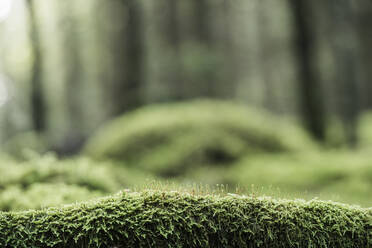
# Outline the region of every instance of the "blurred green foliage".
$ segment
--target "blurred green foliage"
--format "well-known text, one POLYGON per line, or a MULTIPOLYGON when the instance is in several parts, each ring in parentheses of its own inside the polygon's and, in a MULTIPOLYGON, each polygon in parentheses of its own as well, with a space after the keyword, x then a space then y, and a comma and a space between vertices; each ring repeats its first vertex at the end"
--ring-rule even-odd
POLYGON ((370 149, 372 146, 372 112, 370 111, 362 114, 359 119, 358 126, 358 134, 359 142, 361 147, 364 148, 370 149))
POLYGON ((227 168, 213 171, 211 168, 202 168, 192 171, 187 177, 189 181, 204 181, 211 184, 222 183, 229 186, 234 191, 237 186, 239 191, 246 192, 252 192, 258 195, 268 195, 283 198, 287 198, 291 199, 298 198, 306 199, 319 198, 325 200, 332 200, 346 203, 362 205, 368 207, 372 206, 372 163, 370 156, 367 152, 358 152, 340 151, 318 152, 288 154, 264 155, 250 156, 227 168))
POLYGON ((21 185, 16 185, 8 187, 0 191, 0 210, 5 211, 15 211, 31 209, 39 209, 47 207, 56 206, 63 204, 79 202, 89 200, 97 197, 102 196, 102 192, 97 191, 93 191, 85 187, 77 185, 70 185, 62 183, 35 183, 24 189, 21 185))
POLYGON ((77 158, 65 160, 58 160, 54 155, 49 154, 42 156, 36 155, 28 160, 23 162, 16 161, 12 159, 3 157, 0 161, 0 210, 14 210, 34 208, 40 208, 44 206, 52 206, 86 200, 92 198, 115 192, 135 184, 141 185, 152 178, 151 176, 136 170, 129 169, 106 162, 97 163, 87 158, 77 158))
POLYGON ((33 153, 42 154, 47 152, 48 148, 47 142, 42 135, 29 131, 31 132, 25 132, 14 136, 5 142, 2 146, 2 151, 15 158, 19 160, 23 160, 27 159, 29 155, 33 153))
POLYGON ((316 198, 360 205, 367 207, 371 207, 372 163, 367 152, 328 151, 330 152, 318 152, 250 155, 226 166, 207 165, 196 167, 187 171, 181 176, 171 180, 158 178, 135 168, 131 168, 110 162, 97 162, 87 158, 78 158, 66 160, 57 160, 54 156, 50 155, 35 158, 21 163, 10 159, 2 158, 0 165, 0 210, 15 210, 46 207, 86 200, 115 192, 121 189, 130 189, 137 188, 142 189, 154 187, 153 182, 163 183, 167 189, 172 182, 178 191, 180 188, 191 189, 198 185, 217 185, 225 192, 262 195, 291 199, 297 198, 308 199, 316 198))
POLYGON ((116 180, 106 180, 113 177, 115 174, 109 166, 96 165, 87 159, 74 159, 63 161, 59 161, 52 155, 47 155, 42 157, 36 157, 32 160, 21 163, 8 164, 10 163, 0 164, 0 168, 2 176, 0 180, 0 187, 5 187, 9 185, 18 184, 25 188, 30 186, 35 183, 63 183, 80 185, 92 190, 97 190, 105 192, 109 192, 118 188, 116 180))
POLYGON ((315 145, 303 130, 294 123, 255 109, 249 109, 245 106, 230 102, 206 100, 195 100, 190 102, 155 105, 145 107, 116 119, 102 128, 88 143, 85 149, 85 154, 98 159, 108 159, 121 161, 128 165, 150 171, 158 175, 167 176, 181 175, 186 171, 202 165, 228 165, 239 160, 242 156, 270 153, 290 152, 315 149, 315 145))

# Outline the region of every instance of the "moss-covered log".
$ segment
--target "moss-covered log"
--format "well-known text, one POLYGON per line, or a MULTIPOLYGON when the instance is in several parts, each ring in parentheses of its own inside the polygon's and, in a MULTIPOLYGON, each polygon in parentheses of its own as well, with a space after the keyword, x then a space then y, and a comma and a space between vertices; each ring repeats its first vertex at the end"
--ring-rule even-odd
POLYGON ((87 203, 67 206, 62 208, 52 208, 43 210, 12 213, 0 213, 0 246, 5 248, 10 247, 269 247, 273 248, 286 247, 315 247, 319 248, 338 247, 359 248, 372 246, 372 237, 371 210, 327 202, 315 201, 290 201, 230 195, 226 196, 207 195, 201 196, 186 193, 154 191, 145 191, 141 193, 120 193, 115 196, 87 203))

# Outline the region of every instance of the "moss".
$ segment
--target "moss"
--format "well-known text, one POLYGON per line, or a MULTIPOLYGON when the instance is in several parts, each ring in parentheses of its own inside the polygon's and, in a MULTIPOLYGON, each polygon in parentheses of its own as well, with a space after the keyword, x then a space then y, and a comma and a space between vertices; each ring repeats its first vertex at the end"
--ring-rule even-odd
POLYGON ((65 160, 59 160, 54 156, 50 154, 42 156, 37 156, 30 160, 22 162, 16 161, 9 159, 0 159, 0 210, 4 210, 8 211, 13 210, 40 208, 44 206, 52 206, 86 200, 98 196, 115 192, 119 190, 135 184, 140 185, 146 183, 146 178, 152 178, 141 172, 123 167, 120 167, 108 162, 102 162, 98 163, 86 158, 76 158, 65 160))
MULTIPOLYGON (((282 154, 267 156, 263 156, 249 157, 240 161, 228 170, 220 173, 221 177, 215 179, 231 185, 239 185, 243 187, 250 187, 252 185, 262 194, 277 195, 286 197, 294 197, 309 198, 318 197, 322 199, 329 199, 371 207, 372 191, 372 164, 369 153, 365 152, 357 152, 335 151, 333 152, 324 152, 293 154, 282 154)), ((206 172, 196 171, 189 177, 204 182, 203 175, 206 176, 206 172)))
POLYGON ((19 162, 9 163, 0 163, 0 172, 2 176, 0 179, 0 189, 12 185, 19 185, 26 188, 35 183, 62 183, 78 185, 86 187, 92 190, 96 190, 104 192, 111 192, 118 190, 119 186, 115 180, 115 173, 110 170, 110 164, 106 163, 95 163, 89 159, 83 158, 64 160, 59 160, 53 155, 50 154, 45 156, 37 157, 31 160, 20 163, 19 162))
POLYGON ((327 202, 315 201, 291 201, 241 196, 196 195, 174 192, 147 191, 140 193, 121 193, 116 196, 81 204, 66 206, 62 208, 52 208, 36 211, 30 211, 15 213, 0 213, 0 246, 5 248, 10 247, 152 247, 269 247, 273 248, 296 247, 315 247, 319 248, 338 247, 358 248, 363 247, 371 247, 372 239, 371 210, 327 202))
POLYGON ((26 188, 24 188, 19 185, 14 185, 6 188, 0 191, 0 209, 4 211, 14 211, 32 209, 39 209, 52 206, 57 206, 62 204, 78 202, 89 200, 103 195, 103 193, 99 191, 94 191, 82 186, 74 185, 70 185, 62 183, 35 183, 26 188))
POLYGON ((111 122, 104 127, 90 140, 85 148, 85 154, 98 159, 111 159, 123 161, 127 164, 148 170, 159 175, 168 176, 178 175, 191 168, 201 165, 228 165, 249 154, 298 151, 304 149, 313 149, 314 145, 302 129, 292 123, 266 113, 237 104, 221 101, 198 100, 190 102, 158 105, 146 107, 125 115, 111 122))

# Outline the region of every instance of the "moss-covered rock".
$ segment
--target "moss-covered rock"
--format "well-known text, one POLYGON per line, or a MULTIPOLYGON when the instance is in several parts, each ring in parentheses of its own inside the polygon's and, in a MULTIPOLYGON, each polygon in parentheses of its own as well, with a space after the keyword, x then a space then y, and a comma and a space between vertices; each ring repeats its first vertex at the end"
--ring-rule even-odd
POLYGON ((183 103, 155 105, 143 108, 118 118, 105 126, 90 140, 85 148, 85 154, 98 159, 110 159, 123 161, 127 164, 148 170, 160 175, 169 176, 180 174, 186 170, 202 164, 225 165, 236 161, 243 156, 260 153, 290 152, 305 149, 313 149, 314 145, 304 131, 295 124, 245 106, 229 102, 205 100, 197 100, 183 103))
POLYGON ((273 248, 294 247, 315 247, 319 248, 340 247, 351 248, 372 247, 372 235, 371 210, 327 202, 315 201, 291 201, 233 195, 224 196, 212 195, 199 196, 187 193, 152 191, 146 191, 141 193, 122 193, 101 200, 58 208, 51 208, 38 211, 31 211, 15 213, 8 213, 0 212, 0 246, 5 248, 12 247, 80 247, 84 248, 91 247, 209 247, 269 247, 273 248))

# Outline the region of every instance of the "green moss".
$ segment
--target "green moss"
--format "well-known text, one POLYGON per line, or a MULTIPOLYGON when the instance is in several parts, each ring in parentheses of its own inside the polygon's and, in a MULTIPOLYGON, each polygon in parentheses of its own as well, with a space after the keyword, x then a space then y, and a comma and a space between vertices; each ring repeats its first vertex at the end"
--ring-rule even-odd
MULTIPOLYGON (((318 197, 322 199, 328 199, 371 207, 372 205, 372 164, 369 153, 363 152, 356 152, 337 151, 333 152, 323 152, 299 154, 289 154, 249 157, 236 164, 222 174, 220 178, 216 177, 215 180, 219 180, 232 185, 239 185, 243 187, 250 187, 252 185, 262 194, 277 195, 287 197, 292 197, 309 198, 318 197)), ((190 177, 196 180, 204 181, 202 171, 196 171, 190 177)))
POLYGON ((234 103, 219 101, 198 100, 190 102, 149 106, 125 115, 113 121, 99 131, 88 143, 85 149, 85 154, 98 159, 112 159, 153 172, 157 174, 167 176, 178 175, 189 169, 202 165, 227 165, 238 160, 243 156, 260 153, 288 152, 314 148, 314 145, 302 129, 292 123, 283 120, 263 112, 234 103))
POLYGON ((93 191, 85 187, 74 185, 70 185, 62 183, 35 183, 26 188, 23 188, 19 185, 14 185, 6 188, 0 191, 0 209, 4 211, 14 211, 32 209, 39 209, 52 206, 57 206, 62 204, 78 202, 89 200, 103 195, 103 193, 99 191, 93 191))
POLYGON ((121 193, 113 197, 109 197, 101 200, 58 208, 51 208, 43 210, 14 213, 0 213, 0 246, 5 248, 12 247, 125 247, 269 247, 273 248, 296 247, 309 247, 318 248, 341 247, 350 248, 371 247, 372 239, 371 210, 327 202, 315 201, 290 201, 240 196, 196 195, 174 192, 147 191, 140 193, 121 193))
POLYGON ((49 154, 44 156, 37 156, 30 160, 21 163, 10 159, 0 159, 0 210, 7 210, 5 211, 24 209, 39 208, 45 206, 52 206, 86 200, 98 196, 115 192, 119 190, 135 184, 140 185, 146 183, 146 178, 153 178, 139 171, 119 166, 106 162, 97 163, 87 158, 77 158, 65 160, 59 160, 54 156, 49 154))
POLYGON ((95 163, 88 159, 84 158, 65 160, 58 160, 54 155, 45 155, 47 156, 37 157, 31 160, 20 163, 16 162, 12 163, 0 163, 0 171, 1 175, 0 182, 0 189, 12 185, 20 185, 24 188, 26 188, 34 183, 62 183, 78 185, 86 187, 92 190, 96 190, 104 192, 113 192, 119 188, 118 183, 114 179, 116 173, 110 170, 112 166, 107 163, 95 163))

